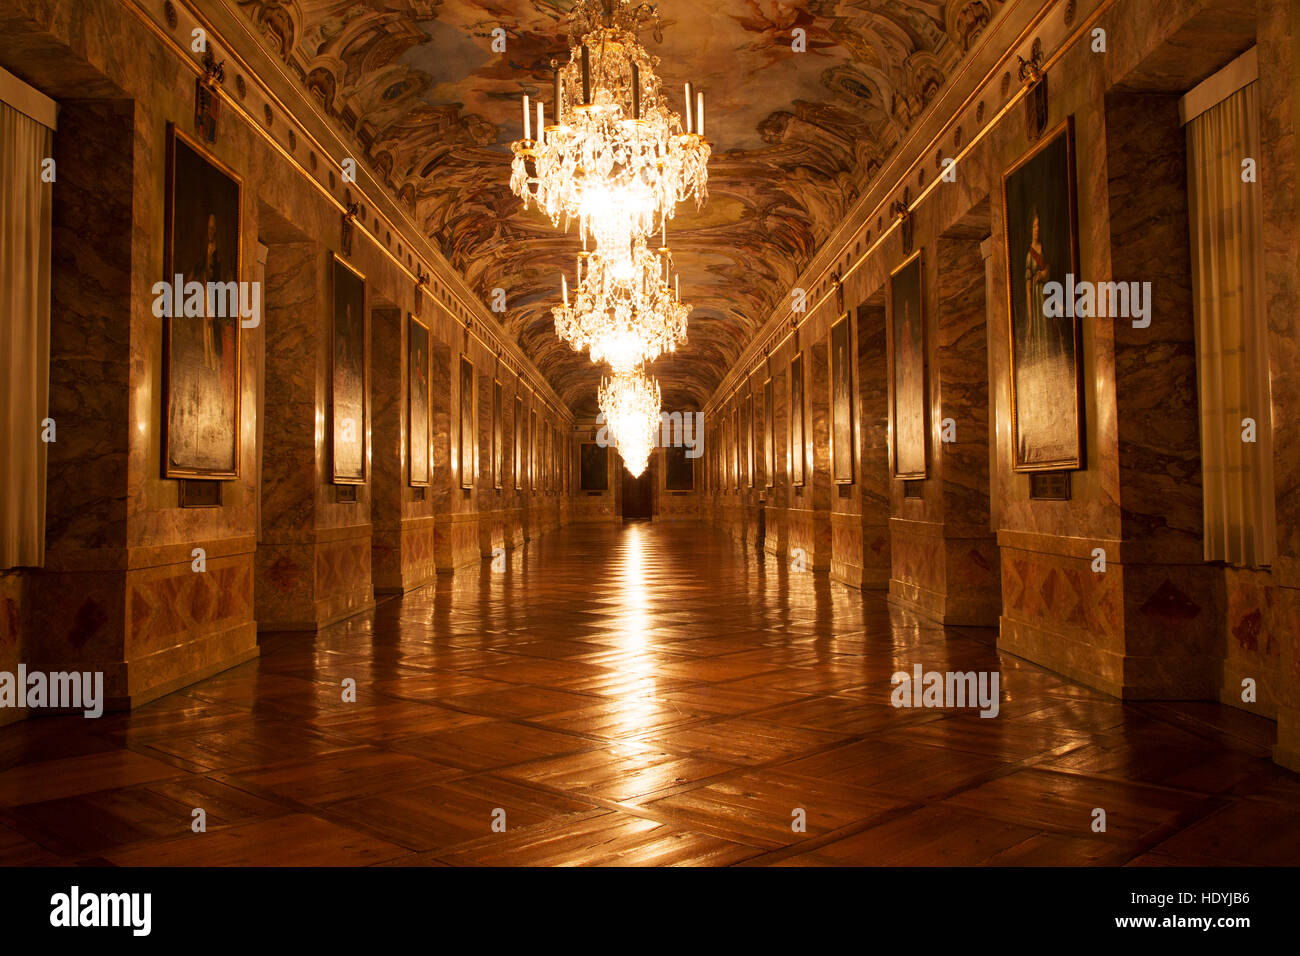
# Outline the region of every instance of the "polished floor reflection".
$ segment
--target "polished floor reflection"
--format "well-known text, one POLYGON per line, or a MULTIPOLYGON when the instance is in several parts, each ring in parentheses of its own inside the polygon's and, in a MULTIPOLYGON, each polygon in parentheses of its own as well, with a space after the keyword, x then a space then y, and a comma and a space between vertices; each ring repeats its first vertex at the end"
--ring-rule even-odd
POLYGON ((117 864, 1294 864, 1300 861, 1300 779, 1268 761, 1272 724, 1214 704, 1124 704, 995 650, 993 632, 942 628, 890 609, 882 600, 748 554, 706 526, 631 525, 565 528, 514 552, 505 573, 461 574, 316 635, 264 635, 261 658, 125 715, 39 718, 0 729, 0 864, 108 863, 117 864), (890 676, 919 664, 927 671, 999 670, 1003 695, 999 717, 984 720, 971 711, 892 708, 890 676), (1106 810, 1106 832, 1093 832, 1094 809, 1106 810), (207 832, 192 832, 197 808, 204 811, 207 832), (355 681, 355 702, 342 699, 348 680, 355 681))

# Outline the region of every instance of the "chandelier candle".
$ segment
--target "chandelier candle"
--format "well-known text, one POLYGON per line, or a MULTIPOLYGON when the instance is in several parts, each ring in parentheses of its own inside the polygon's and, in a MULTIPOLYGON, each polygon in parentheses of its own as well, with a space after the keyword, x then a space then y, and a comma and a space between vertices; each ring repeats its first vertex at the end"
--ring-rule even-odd
POLYGON ((523 97, 523 137, 525 141, 532 140, 530 122, 531 118, 529 104, 529 98, 526 93, 523 97))
POLYGON ((695 118, 696 134, 702 138, 704 137, 704 118, 705 114, 704 105, 704 94, 702 90, 697 93, 697 105, 695 118))
POLYGON ((693 132, 692 113, 692 86, 689 82, 684 85, 685 96, 684 94, 685 108, 685 122, 686 132, 689 134, 693 132))
POLYGON ((631 67, 632 79, 632 113, 634 119, 640 119, 640 92, 639 69, 637 64, 633 62, 631 67))

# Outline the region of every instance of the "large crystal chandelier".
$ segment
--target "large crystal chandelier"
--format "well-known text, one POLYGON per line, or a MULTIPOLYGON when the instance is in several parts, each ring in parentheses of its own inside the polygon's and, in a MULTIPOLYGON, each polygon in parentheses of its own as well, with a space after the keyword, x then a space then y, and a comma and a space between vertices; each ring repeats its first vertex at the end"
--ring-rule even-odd
POLYGON ((649 458, 657 444, 660 425, 661 392, 657 381, 638 369, 602 378, 598 396, 598 403, 608 431, 615 442, 626 467, 634 477, 639 477, 648 465, 649 458))
POLYGON ((552 309, 558 335, 576 350, 588 349, 592 362, 607 362, 615 372, 627 372, 676 348, 685 338, 690 307, 680 301, 679 284, 673 271, 671 253, 666 245, 652 251, 641 236, 634 240, 629 260, 610 260, 596 253, 580 253, 577 262, 577 283, 571 303, 566 278, 562 276, 562 304, 552 309))
POLYGON ((634 5, 628 0, 577 0, 570 15, 572 48, 568 63, 554 70, 553 124, 546 126, 544 104, 536 102, 536 130, 527 95, 524 99, 524 139, 511 145, 514 156, 510 186, 527 208, 533 202, 558 226, 576 218, 584 242, 591 235, 600 254, 611 260, 627 260, 633 253, 634 238, 660 232, 680 201, 693 197, 698 205, 706 201, 709 146, 704 137, 704 93, 692 94, 690 84, 685 85, 686 120, 670 109, 655 70, 659 61, 644 50, 635 31, 658 20, 656 11, 647 4, 634 5))

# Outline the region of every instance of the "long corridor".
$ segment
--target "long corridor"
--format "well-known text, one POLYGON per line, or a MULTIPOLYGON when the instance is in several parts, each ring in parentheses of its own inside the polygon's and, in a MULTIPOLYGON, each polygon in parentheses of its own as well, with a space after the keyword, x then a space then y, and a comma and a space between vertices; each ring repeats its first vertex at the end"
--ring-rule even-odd
POLYGON ((890 608, 879 593, 865 594, 743 551, 715 530, 695 524, 574 525, 517 549, 505 568, 449 577, 316 635, 263 634, 260 658, 123 715, 42 717, 0 729, 0 865, 72 862, 121 864, 1281 864, 1300 857, 1300 780, 1267 758, 1272 724, 1213 704, 1125 704, 995 650, 994 631, 940 628, 890 608), (891 674, 922 670, 999 672, 1002 697, 996 718, 968 709, 894 707, 891 674), (1095 808, 1105 809, 1106 831, 1094 832, 1095 808))

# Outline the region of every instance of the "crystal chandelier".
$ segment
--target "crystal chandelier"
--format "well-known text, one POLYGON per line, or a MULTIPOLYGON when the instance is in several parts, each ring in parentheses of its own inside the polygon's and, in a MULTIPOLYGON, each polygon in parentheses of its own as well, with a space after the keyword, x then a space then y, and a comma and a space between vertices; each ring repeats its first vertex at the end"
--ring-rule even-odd
POLYGON ((577 0, 570 15, 572 47, 569 62, 554 71, 554 124, 546 126, 544 105, 537 101, 535 131, 528 96, 523 97, 524 139, 513 144, 511 190, 523 199, 526 210, 533 202, 557 225, 567 230, 569 220, 577 219, 584 243, 590 234, 599 253, 609 259, 624 260, 632 255, 634 238, 660 232, 678 202, 694 197, 698 207, 707 199, 707 164, 711 150, 704 137, 704 93, 692 95, 690 83, 685 86, 686 120, 670 109, 655 70, 659 60, 647 54, 635 32, 648 23, 657 24, 657 12, 647 4, 632 5, 628 0, 577 0))
POLYGON ((608 431, 614 439, 625 465, 634 477, 639 477, 647 467, 650 455, 656 446, 660 425, 661 393, 657 380, 638 369, 602 378, 598 396, 598 402, 608 431))
POLYGON ((608 260, 597 253, 580 253, 577 262, 577 284, 571 304, 566 277, 562 276, 562 304, 553 308, 557 334, 575 350, 589 349, 592 362, 607 362, 615 372, 627 372, 672 350, 685 339, 690 307, 680 302, 679 283, 673 271, 671 253, 666 245, 652 251, 640 236, 633 243, 631 256, 627 261, 608 260))

